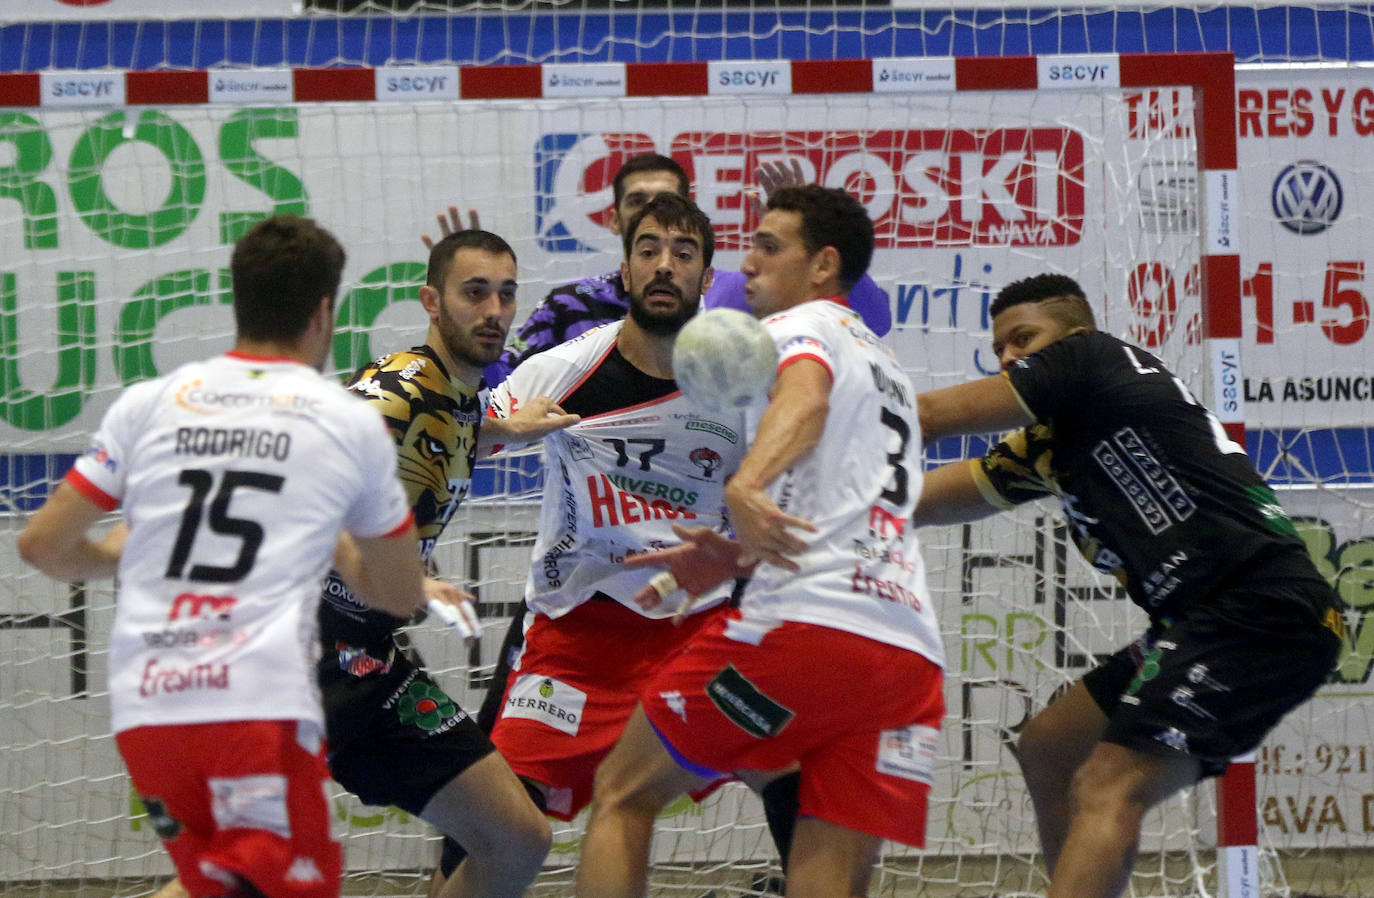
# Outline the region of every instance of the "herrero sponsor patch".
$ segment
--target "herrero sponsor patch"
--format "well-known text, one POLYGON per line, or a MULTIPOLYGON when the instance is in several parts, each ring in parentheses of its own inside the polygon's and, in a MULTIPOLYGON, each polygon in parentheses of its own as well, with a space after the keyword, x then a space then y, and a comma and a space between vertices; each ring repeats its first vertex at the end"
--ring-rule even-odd
POLYGON ((938 746, 938 729, 921 725, 912 725, 901 729, 881 731, 876 760, 876 770, 881 773, 919 782, 933 786, 933 768, 938 746))
POLYGON ((751 735, 761 739, 775 736, 795 717, 794 712, 773 700, 740 674, 732 665, 728 665, 707 684, 707 694, 719 710, 734 723, 751 735))
POLYGON ((586 693, 558 680, 537 674, 526 674, 519 677, 511 688, 507 696, 502 716, 508 718, 523 718, 540 722, 573 736, 577 734, 586 703, 586 693))

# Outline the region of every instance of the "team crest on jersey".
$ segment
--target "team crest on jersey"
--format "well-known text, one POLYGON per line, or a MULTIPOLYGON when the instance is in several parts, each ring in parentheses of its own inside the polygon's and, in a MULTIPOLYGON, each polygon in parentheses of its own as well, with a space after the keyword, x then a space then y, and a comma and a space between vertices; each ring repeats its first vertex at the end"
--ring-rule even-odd
POLYGON ((376 674, 385 674, 391 670, 395 654, 394 648, 384 660, 370 655, 364 648, 354 647, 340 641, 335 644, 340 669, 351 676, 360 677, 376 674))
POLYGON ((593 450, 586 440, 580 437, 569 435, 567 439, 569 457, 579 461, 590 461, 593 457, 593 450))
POLYGON ((723 461, 722 456, 714 450, 708 447, 698 447, 690 452, 688 458, 702 473, 705 479, 712 479, 714 474, 720 467, 723 461))

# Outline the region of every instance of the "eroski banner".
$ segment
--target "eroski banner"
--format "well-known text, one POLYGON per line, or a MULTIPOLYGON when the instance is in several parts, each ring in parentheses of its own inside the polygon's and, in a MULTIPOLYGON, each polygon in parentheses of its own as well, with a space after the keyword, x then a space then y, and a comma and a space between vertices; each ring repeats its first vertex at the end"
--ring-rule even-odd
MULTIPOLYGON (((9 145, 6 199, 0 203, 0 236, 12 249, 0 265, 0 291, 16 337, 0 347, 7 370, 0 434, 75 452, 119 387, 224 348, 231 332, 226 269, 230 244, 253 221, 275 211, 310 214, 335 231, 349 251, 336 367, 351 368, 375 349, 418 338, 425 319, 414 301, 426 259, 419 238, 446 204, 478 209, 483 225, 506 235, 520 252, 520 320, 551 285, 615 269, 622 251, 607 227, 613 173, 628 155, 653 150, 678 159, 693 177, 695 197, 717 227, 717 268, 738 268, 756 222, 747 197, 760 163, 794 160, 811 180, 856 191, 878 229, 872 275, 889 294, 895 326, 891 343, 923 387, 993 372, 986 306, 1002 283, 1046 269, 1074 273, 1099 305, 1103 325, 1178 360, 1200 352, 1195 292, 1199 240, 1191 98, 1184 92, 1116 93, 1105 105, 1096 94, 1054 92, 1028 104, 1018 92, 864 96, 862 100, 807 96, 457 103, 446 102, 274 105, 272 72, 233 74, 243 89, 207 106, 160 109, 37 109, 0 117, 0 141, 9 145)), ((1180 363, 1191 383, 1201 362, 1180 363)))

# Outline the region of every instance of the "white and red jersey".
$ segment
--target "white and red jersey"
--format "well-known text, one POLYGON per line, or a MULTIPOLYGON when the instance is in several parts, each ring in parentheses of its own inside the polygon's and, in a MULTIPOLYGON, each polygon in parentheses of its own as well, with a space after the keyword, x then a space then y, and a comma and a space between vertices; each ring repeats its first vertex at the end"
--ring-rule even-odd
MULTIPOLYGON (((742 415, 711 413, 672 390, 641 402, 634 395, 607 411, 584 416, 578 424, 544 437, 545 477, 539 529, 524 597, 533 611, 556 619, 599 592, 650 618, 670 617, 671 611, 642 612, 632 598, 658 572, 653 569, 626 569, 622 563, 627 556, 678 544, 671 525, 723 527, 723 482, 736 467, 746 447, 742 415)), ((524 361, 491 395, 490 413, 505 418, 535 396, 549 396, 571 411, 581 405, 568 403, 612 356, 623 321, 602 326, 524 361)), ((729 596, 730 582, 715 593, 697 601, 694 610, 705 610, 729 596)))
POLYGON ((113 730, 117 732, 140 726, 257 719, 298 719, 323 724, 315 672, 318 645, 316 615, 320 589, 341 529, 369 539, 406 527, 411 511, 396 475, 396 450, 378 412, 311 368, 297 362, 231 353, 131 387, 110 407, 87 453, 80 457, 66 479, 89 499, 111 510, 121 503, 130 532, 118 568, 118 596, 109 657, 113 730))
MULTIPOLYGON (((806 552, 792 557, 802 570, 795 574, 767 564, 759 566, 744 593, 741 608, 744 619, 797 621, 834 628, 915 651, 943 667, 944 653, 911 516, 922 489, 922 447, 913 386, 894 356, 848 307, 830 300, 807 302, 763 320, 779 351, 779 370, 803 358, 823 363, 833 379, 824 434, 811 452, 770 484, 767 493, 782 510, 812 522, 819 532, 799 534, 810 544, 806 552)), ((751 438, 761 410, 752 412, 751 438)))

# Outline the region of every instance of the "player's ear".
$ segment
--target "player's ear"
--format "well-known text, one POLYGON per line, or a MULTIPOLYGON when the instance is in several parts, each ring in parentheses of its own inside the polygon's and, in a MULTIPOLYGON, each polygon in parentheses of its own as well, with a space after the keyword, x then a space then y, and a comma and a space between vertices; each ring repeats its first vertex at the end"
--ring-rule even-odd
POLYGON ((314 315, 318 320, 318 324, 329 333, 333 331, 335 317, 336 295, 331 293, 321 297, 314 315))
POLYGON ((714 268, 709 266, 704 269, 701 284, 701 292, 703 295, 708 292, 713 282, 714 274, 714 268))
POLYGON ((627 291, 631 288, 631 270, 628 261, 622 260, 620 263, 620 268, 621 280, 627 291))
POLYGON ((423 307, 431 320, 438 320, 440 311, 441 297, 439 291, 431 285, 422 285, 419 290, 419 298, 423 307))
POLYGON ((835 247, 827 245, 818 250, 811 260, 813 285, 820 286, 832 278, 838 281, 841 266, 840 253, 835 247))

